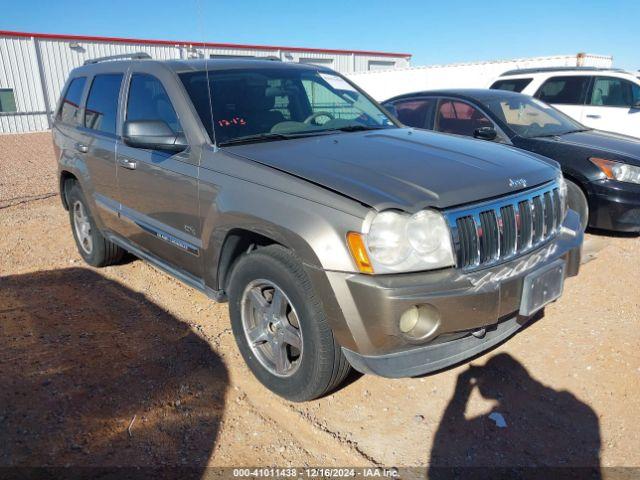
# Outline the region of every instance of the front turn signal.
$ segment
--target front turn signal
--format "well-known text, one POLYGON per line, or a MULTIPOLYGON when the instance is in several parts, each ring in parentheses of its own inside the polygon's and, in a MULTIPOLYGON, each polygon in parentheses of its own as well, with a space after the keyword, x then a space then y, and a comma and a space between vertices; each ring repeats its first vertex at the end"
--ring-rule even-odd
POLYGON ((357 267, 361 273, 370 274, 374 274, 373 268, 366 249, 365 246, 362 234, 355 232, 349 232, 347 235, 347 241, 351 255, 357 267))

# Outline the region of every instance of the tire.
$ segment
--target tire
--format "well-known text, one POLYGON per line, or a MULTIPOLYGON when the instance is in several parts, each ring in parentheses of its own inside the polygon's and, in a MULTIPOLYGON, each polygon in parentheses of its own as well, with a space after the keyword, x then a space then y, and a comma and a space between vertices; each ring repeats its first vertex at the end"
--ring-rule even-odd
POLYGON ((350 371, 350 367, 328 324, 325 313, 300 262, 292 252, 279 245, 271 245, 242 255, 233 267, 228 286, 229 305, 232 328, 239 349, 246 363, 255 376, 264 386, 287 400, 298 402, 312 400, 328 393, 340 385, 350 371), (278 315, 281 329, 276 325, 271 329, 272 322, 264 319, 276 317, 266 312, 276 311, 276 289, 281 291, 280 299, 289 303, 284 315, 278 315), (300 349, 284 342, 286 349, 274 347, 278 342, 277 337, 284 329, 291 339, 294 333, 299 336, 300 349), (278 368, 278 362, 268 356, 274 349, 280 352, 287 350, 283 368, 278 368), (261 339, 250 344, 249 335, 261 339), (265 299, 265 308, 255 309, 256 305, 261 304, 265 299), (249 325, 255 321, 260 324, 260 328, 249 325), (256 302, 255 292, 263 298, 256 302), (288 362, 290 369, 285 369, 288 362))
POLYGON ((582 189, 575 183, 567 179, 566 181, 567 187, 567 207, 577 212, 580 218, 582 231, 584 232, 588 226, 589 216, 589 210, 588 201, 582 189))
POLYGON ((96 225, 81 189, 77 182, 73 182, 65 189, 71 227, 78 251, 86 263, 95 267, 103 267, 114 264, 120 261, 124 254, 124 250, 104 237, 96 225), (86 229, 81 228, 84 225, 86 229))

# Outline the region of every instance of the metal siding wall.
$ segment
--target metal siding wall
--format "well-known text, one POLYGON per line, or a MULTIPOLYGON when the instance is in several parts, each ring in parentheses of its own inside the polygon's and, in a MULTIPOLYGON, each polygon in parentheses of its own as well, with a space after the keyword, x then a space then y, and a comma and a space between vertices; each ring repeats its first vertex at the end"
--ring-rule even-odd
POLYGON ((40 40, 41 48, 48 94, 54 108, 69 73, 72 69, 80 66, 87 60, 92 58, 136 52, 146 52, 156 59, 164 59, 179 58, 180 52, 178 48, 166 45, 128 44, 118 44, 102 42, 78 42, 81 48, 71 49, 70 42, 63 40, 40 40))
MULTIPOLYGON (((559 56, 537 57, 508 60, 413 67, 401 69, 393 69, 367 72, 361 71, 348 77, 380 102, 394 96, 415 91, 448 88, 487 88, 499 75, 508 70, 535 67, 551 67, 576 66, 579 58, 575 55, 563 55, 559 56)), ((611 67, 612 57, 587 55, 583 57, 583 66, 594 66, 611 67)))
POLYGON ((395 66, 392 68, 405 68, 409 67, 409 63, 408 59, 400 57, 376 56, 370 56, 356 55, 356 66, 355 70, 351 70, 352 73, 361 73, 369 71, 369 61, 390 62, 395 62, 395 66))
POLYGON ((0 114, 0 132, 6 132, 10 133, 43 130, 49 128, 44 113, 45 109, 44 101, 40 84, 38 68, 35 56, 33 40, 29 38, 0 37, 0 88, 13 88, 17 110, 16 114, 0 114))
MULTIPOLYGON (((0 133, 24 132, 45 130, 49 128, 45 112, 46 108, 40 79, 34 42, 38 42, 44 75, 44 81, 51 110, 55 108, 69 73, 72 69, 80 66, 88 59, 105 56, 136 52, 147 52, 155 59, 165 59, 180 58, 182 48, 186 59, 187 54, 186 49, 192 46, 137 43, 115 43, 96 41, 11 37, 0 37, 0 87, 10 88, 14 89, 18 114, 10 115, 0 115, 0 133), (78 47, 72 48, 75 43, 78 47)), ((277 49, 269 50, 255 49, 198 47, 196 43, 192 49, 208 57, 212 55, 242 55, 259 57, 276 56, 285 61, 299 62, 299 58, 333 60, 332 69, 344 74, 367 70, 369 60, 395 60, 398 67, 408 65, 408 60, 398 57, 383 57, 358 54, 339 54, 316 52, 291 52, 277 49)))

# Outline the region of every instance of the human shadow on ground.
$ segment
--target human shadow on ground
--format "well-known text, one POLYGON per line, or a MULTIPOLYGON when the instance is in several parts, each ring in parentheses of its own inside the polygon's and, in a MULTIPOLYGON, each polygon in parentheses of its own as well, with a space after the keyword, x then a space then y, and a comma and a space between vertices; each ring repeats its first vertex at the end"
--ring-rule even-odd
POLYGON ((89 269, 73 268, 18 275, 0 278, 0 447, 0 465, 5 474, 29 467, 65 467, 81 469, 83 475, 104 477, 112 468, 118 477, 134 472, 142 474, 156 468, 160 478, 170 469, 183 478, 200 478, 213 451, 224 409, 228 375, 225 365, 208 343, 197 335, 184 323, 145 297, 89 269))
POLYGON ((430 457, 429 478, 601 478, 600 465, 601 440, 598 417, 592 409, 569 392, 554 390, 531 377, 526 369, 509 354, 501 353, 494 356, 482 367, 471 366, 458 376, 455 391, 443 415, 434 439, 430 457), (490 412, 471 418, 465 418, 466 406, 475 387, 484 399, 496 402, 490 412))

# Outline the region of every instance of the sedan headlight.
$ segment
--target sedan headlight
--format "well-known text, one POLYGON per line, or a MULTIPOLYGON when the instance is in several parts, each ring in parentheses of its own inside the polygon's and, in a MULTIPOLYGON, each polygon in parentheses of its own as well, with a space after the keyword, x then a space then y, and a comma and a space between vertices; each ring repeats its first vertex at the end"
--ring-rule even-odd
MULTIPOLYGON (((388 273, 407 272, 441 268, 454 265, 454 259, 449 229, 443 216, 438 212, 431 210, 423 210, 413 215, 409 215, 403 212, 389 210, 377 214, 370 225, 369 230, 363 237, 364 245, 373 271, 365 273, 388 273)), ((355 259, 357 255, 350 241, 350 247, 355 259)), ((364 271, 360 265, 360 270, 364 271)))
POLYGON ((604 173, 607 178, 623 182, 640 184, 640 167, 617 161, 594 157, 589 160, 596 165, 604 173))

